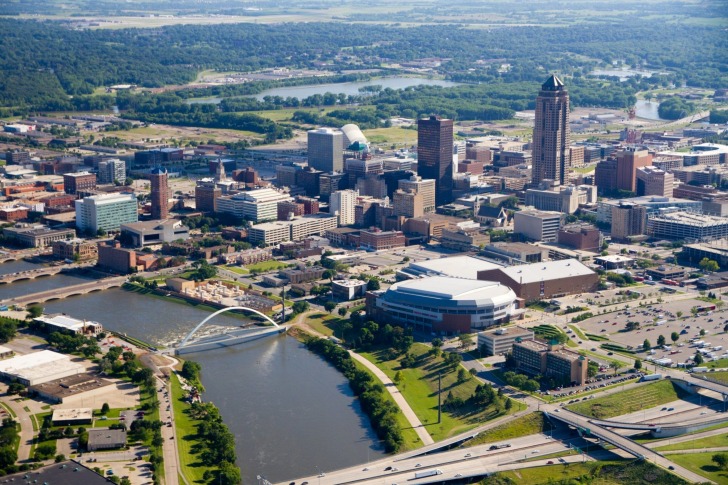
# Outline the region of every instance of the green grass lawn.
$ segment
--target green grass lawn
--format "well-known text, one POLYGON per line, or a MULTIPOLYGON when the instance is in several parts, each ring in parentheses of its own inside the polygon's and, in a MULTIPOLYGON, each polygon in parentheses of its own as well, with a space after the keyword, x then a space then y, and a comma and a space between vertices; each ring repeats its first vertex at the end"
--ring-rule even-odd
POLYGON ((430 347, 420 344, 413 344, 410 352, 418 361, 416 368, 402 368, 400 364, 402 356, 393 357, 387 349, 361 354, 379 367, 393 380, 397 372, 401 372, 401 380, 398 387, 405 398, 435 441, 466 431, 500 415, 492 405, 484 409, 474 409, 467 405, 457 412, 442 412, 442 422, 437 422, 437 404, 438 372, 442 374, 442 399, 445 400, 449 393, 464 400, 469 399, 479 383, 478 379, 471 378, 461 383, 457 383, 457 370, 449 370, 445 365, 442 357, 427 356, 430 347))
POLYGON ((584 340, 589 340, 589 339, 579 328, 574 325, 568 325, 569 328, 577 335, 579 339, 584 340))
POLYGON ((272 271, 284 268, 289 264, 274 260, 268 260, 270 261, 265 261, 246 266, 246 269, 250 272, 255 271, 261 273, 265 272, 272 271))
POLYGON ((694 454, 683 454, 669 455, 670 460, 698 474, 719 484, 728 484, 728 472, 720 470, 711 460, 712 453, 696 453, 694 454))
POLYGON ((225 266, 224 269, 231 272, 242 275, 246 275, 250 273, 248 269, 237 266, 231 266, 233 265, 229 266, 225 266))
POLYGON ((587 166, 585 167, 577 167, 573 169, 576 172, 581 174, 585 174, 593 172, 595 170, 595 166, 587 166))
POLYGON ((527 468, 499 473, 495 476, 504 479, 498 482, 497 478, 491 483, 500 485, 511 484, 521 484, 536 485, 558 483, 588 483, 596 485, 656 485, 688 485, 686 481, 670 473, 647 462, 637 462, 630 460, 619 461, 615 460, 596 462, 561 464, 539 467, 527 468), (505 479, 511 480, 507 483, 505 479))
POLYGON ((472 446, 526 436, 550 430, 552 427, 549 422, 545 420, 543 413, 539 412, 533 412, 518 419, 501 425, 480 433, 477 437, 467 442, 467 446, 472 446))
POLYGON ((213 468, 201 465, 198 458, 192 452, 192 448, 198 441, 196 440, 197 434, 196 424, 199 422, 189 417, 185 411, 191 406, 184 400, 184 393, 178 378, 174 375, 170 378, 171 384, 171 398, 170 402, 173 409, 175 421, 175 433, 177 437, 177 444, 181 469, 181 473, 187 478, 190 483, 203 483, 203 476, 206 470, 213 471, 213 468))
POLYGON ((669 379, 649 384, 601 398, 597 398, 568 406, 567 409, 600 419, 605 419, 630 413, 667 403, 680 399, 683 394, 669 379))
POLYGON ((660 451, 687 450, 706 448, 715 448, 728 446, 728 433, 716 435, 689 441, 662 446, 654 449, 660 451))
POLYGON ((417 140, 417 131, 398 127, 391 127, 389 128, 380 128, 363 130, 363 133, 371 143, 378 144, 384 144, 407 145, 407 146, 415 144, 417 140))
POLYGON ((706 374, 710 380, 711 380, 725 384, 728 384, 728 371, 722 371, 718 372, 711 372, 706 374))
MULTIPOLYGON (((728 358, 723 358, 708 363, 703 365, 705 365, 710 368, 724 368, 728 367, 728 358)), ((713 373, 709 374, 712 375, 713 373)))
POLYGON ((342 319, 337 316, 328 314, 321 312, 323 313, 315 313, 306 318, 306 323, 319 333, 328 336, 335 336, 341 338, 342 334, 341 327, 342 324, 348 322, 348 319, 342 319))

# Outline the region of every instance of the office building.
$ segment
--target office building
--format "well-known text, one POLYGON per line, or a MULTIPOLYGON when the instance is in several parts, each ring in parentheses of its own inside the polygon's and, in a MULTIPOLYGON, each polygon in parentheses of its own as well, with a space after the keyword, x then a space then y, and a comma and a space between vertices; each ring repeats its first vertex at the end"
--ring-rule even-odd
POLYGON ((358 179, 363 178, 369 174, 380 174, 384 172, 383 158, 372 159, 350 158, 345 160, 345 171, 348 177, 348 187, 355 187, 358 179))
POLYGON ((393 201, 394 215, 410 218, 415 217, 420 217, 424 215, 423 202, 422 194, 410 189, 406 191, 399 189, 393 193, 393 201))
POLYGON ((96 175, 88 172, 77 172, 73 173, 67 173, 63 175, 64 189, 65 193, 73 195, 95 189, 96 185, 96 175))
POLYGON ((553 378, 558 384, 573 385, 583 385, 587 382, 588 359, 577 352, 566 349, 563 345, 553 342, 549 343, 539 340, 516 339, 513 345, 512 355, 518 369, 532 375, 540 375, 553 378))
POLYGON ((66 333, 71 333, 79 335, 96 336, 103 332, 103 325, 95 321, 79 320, 64 314, 56 314, 54 315, 44 315, 40 317, 34 318, 34 321, 41 323, 46 326, 47 332, 60 331, 66 333))
POLYGON ((368 293, 366 297, 366 306, 367 316, 379 322, 391 322, 413 327, 415 330, 445 334, 467 333, 508 322, 515 309, 516 296, 511 289, 498 283, 439 276, 397 282, 384 292, 368 293))
POLYGON ((423 179, 421 176, 413 175, 406 179, 398 180, 398 189, 405 191, 414 191, 414 192, 422 195, 423 211, 425 213, 434 212, 436 207, 436 180, 432 179, 423 179))
POLYGON ((486 245, 482 251, 483 255, 509 264, 530 263, 540 262, 546 259, 548 255, 548 250, 535 245, 519 242, 495 242, 486 245))
POLYGON ((460 226, 453 225, 443 229, 440 238, 440 243, 443 247, 457 251, 465 252, 470 251, 477 251, 490 241, 490 236, 487 232, 483 232, 479 224, 474 223, 474 225, 460 226))
POLYGON ((195 203, 197 211, 212 213, 217 212, 217 200, 222 196, 223 192, 222 188, 217 185, 212 179, 199 179, 195 187, 195 203))
POLYGON ((333 130, 329 128, 322 128, 308 131, 308 166, 324 172, 343 172, 343 136, 342 132, 333 130))
POLYGON ((244 218, 253 222, 261 222, 265 221, 276 220, 277 216, 277 208, 278 202, 292 200, 289 195, 275 190, 266 188, 267 189, 259 189, 227 196, 222 196, 217 199, 217 211, 231 214, 239 218, 244 218))
POLYGON ((160 167, 152 169, 149 176, 151 188, 150 201, 151 199, 151 215, 153 219, 167 219, 169 215, 169 206, 170 192, 168 184, 168 178, 167 169, 160 167))
POLYGON ((453 172, 453 121, 435 116, 431 116, 427 119, 418 119, 418 175, 424 179, 434 179, 436 192, 435 201, 436 205, 446 204, 452 201, 453 172))
POLYGON ((277 220, 283 221, 288 220, 294 217, 301 216, 305 214, 305 209, 304 204, 296 202, 290 201, 281 201, 277 203, 277 220))
POLYGON ((528 302, 579 293, 596 291, 599 281, 599 275, 575 259, 560 260, 519 265, 482 271, 478 271, 478 280, 496 281, 513 289, 517 296, 528 302))
POLYGON ((273 245, 288 241, 299 241, 313 235, 320 236, 326 233, 327 230, 335 229, 337 226, 337 218, 326 214, 315 215, 299 217, 284 221, 277 221, 258 224, 251 226, 248 231, 248 240, 252 243, 262 243, 268 245, 273 245))
POLYGON ((564 246, 582 251, 586 251, 597 252, 601 251, 602 243, 602 235, 600 230, 594 225, 585 223, 575 223, 564 226, 558 231, 557 242, 564 246))
POLYGON ((617 189, 623 190, 631 192, 636 192, 636 173, 638 168, 652 165, 652 155, 645 150, 626 149, 616 153, 617 165, 617 189))
POLYGON ((629 202, 623 202, 616 206, 612 206, 611 227, 611 235, 614 240, 626 240, 636 236, 642 236, 646 234, 646 226, 647 212, 645 207, 640 205, 629 202))
POLYGON ((465 159, 469 160, 487 165, 491 164, 493 160, 493 153, 489 147, 485 145, 479 145, 475 143, 469 142, 466 144, 465 159))
POLYGON ((618 163, 616 158, 608 158, 608 159, 598 162, 595 168, 595 184, 601 193, 610 192, 616 190, 618 186, 617 181, 617 165, 618 163))
POLYGON ((334 280, 331 286, 332 296, 338 300, 349 301, 361 298, 364 298, 366 293, 367 283, 366 281, 351 279, 349 280, 334 280))
POLYGON ((7 227, 3 229, 3 235, 8 239, 21 246, 33 248, 42 248, 50 246, 53 242, 75 238, 76 234, 73 229, 52 229, 46 226, 35 224, 17 224, 12 227, 7 227))
POLYGON ((652 196, 673 197, 674 178, 673 174, 659 169, 653 166, 640 167, 636 171, 636 192, 638 196, 652 196))
POLYGON ((358 194, 352 190, 342 190, 331 193, 329 204, 329 211, 330 215, 338 217, 339 225, 342 226, 347 226, 355 224, 355 207, 358 194))
POLYGON ((597 221, 609 225, 612 223, 612 218, 613 208, 627 203, 644 207, 647 214, 659 212, 665 209, 672 209, 676 208, 692 212, 700 213, 702 210, 702 202, 698 200, 681 199, 672 197, 644 196, 642 197, 634 197, 627 199, 606 199, 598 201, 597 206, 597 221))
POLYGON ((96 234, 99 230, 108 231, 117 231, 122 224, 138 221, 137 199, 133 193, 111 193, 91 196, 75 201, 76 219, 76 226, 80 231, 89 232, 96 234))
POLYGON ((540 183, 540 189, 527 189, 525 195, 525 205, 533 207, 539 210, 560 212, 568 214, 573 214, 578 209, 580 205, 589 205, 597 202, 597 187, 588 185, 572 186, 573 185, 564 186, 552 185, 549 180, 545 180, 540 183))
POLYGON ((517 339, 524 340, 533 340, 535 336, 533 331, 529 329, 516 326, 514 327, 501 327, 494 330, 483 331, 478 333, 477 344, 478 348, 483 352, 484 356, 492 356, 505 355, 513 352, 513 346, 517 339))
POLYGON ((151 220, 120 225, 120 232, 129 241, 131 246, 137 247, 141 247, 149 245, 158 245, 164 243, 171 243, 178 240, 188 240, 190 236, 188 227, 182 224, 181 220, 151 220))
POLYGON ((556 241, 558 232, 560 228, 563 215, 558 212, 543 211, 528 209, 516 212, 514 216, 514 233, 533 241, 551 242, 556 241))
POLYGON ((562 184, 567 183, 570 166, 569 148, 571 144, 569 124, 569 96, 562 81, 553 74, 542 86, 536 101, 535 121, 533 134, 532 161, 533 168, 532 181, 535 185, 545 179, 555 180, 562 184))
POLYGON ((83 261, 92 260, 98 258, 98 253, 97 244, 93 242, 87 242, 82 239, 75 238, 73 239, 53 241, 51 244, 54 258, 62 260, 83 261))
POLYGON ((381 231, 375 230, 373 231, 361 231, 360 236, 360 245, 361 247, 374 250, 389 249, 405 246, 405 235, 400 231, 381 231))
POLYGON ((126 164, 123 160, 115 159, 101 160, 98 165, 98 183, 103 184, 124 183, 126 179, 126 164))
POLYGON ((294 187, 297 183, 297 173, 301 171, 302 167, 298 165, 276 165, 276 185, 279 187, 294 187))
POLYGON ((710 240, 728 237, 728 219, 721 217, 676 210, 647 215, 647 234, 657 238, 695 242, 710 240))
POLYGON ((348 180, 346 173, 334 172, 329 173, 322 173, 319 177, 319 195, 321 200, 325 202, 329 201, 331 194, 340 190, 346 189, 348 180))

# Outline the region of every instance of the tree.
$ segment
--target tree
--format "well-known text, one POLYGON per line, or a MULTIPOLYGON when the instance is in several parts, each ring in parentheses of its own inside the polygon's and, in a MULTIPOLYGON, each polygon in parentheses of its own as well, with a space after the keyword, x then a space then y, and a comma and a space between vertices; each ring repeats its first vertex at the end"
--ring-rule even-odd
POLYGON ((469 373, 462 367, 458 368, 457 381, 460 383, 465 382, 469 377, 469 373))
POLYGON ((435 348, 440 348, 443 346, 444 342, 439 338, 434 338, 431 342, 432 346, 435 348))
POLYGON ((677 318, 680 319, 683 315, 684 313, 681 311, 677 311, 676 314, 677 318))
POLYGON ((328 269, 324 271, 321 278, 328 279, 331 281, 333 281, 334 276, 336 276, 336 272, 334 270, 328 269))
POLYGON ((615 376, 617 372, 621 367, 622 369, 623 364, 619 361, 614 360, 609 362, 609 367, 614 370, 614 371, 615 376))
POLYGON ((652 347, 650 341, 647 339, 645 339, 642 346, 644 351, 646 352, 650 350, 652 347))
POLYGON ((335 309, 337 305, 335 302, 331 301, 326 301, 324 304, 324 308, 328 313, 332 313, 334 309, 335 309))
POLYGON ((588 372, 587 374, 589 378, 592 378, 596 376, 599 370, 599 364, 595 362, 590 360, 588 363, 588 372))
POLYGON ((240 469, 232 463, 225 461, 220 463, 218 471, 218 480, 211 483, 217 482, 220 485, 236 485, 240 483, 242 479, 241 476, 240 469))
POLYGON ((468 348, 473 342, 473 335, 470 333, 462 333, 464 334, 460 334, 459 339, 460 347, 468 348))
POLYGON ((679 340, 680 336, 678 332, 672 332, 671 335, 671 339, 673 343, 677 342, 679 340))
POLYGON ((396 384, 400 384, 402 380, 402 375, 401 371, 397 371, 395 375, 393 380, 396 384))
POLYGON ((693 360, 697 366, 698 366, 704 363, 704 359, 702 355, 698 352, 695 352, 697 353, 693 356, 693 360))
POLYGON ((699 333, 699 334, 702 338, 703 335, 704 337, 706 333, 705 329, 701 329, 699 333))
POLYGON ((712 461, 717 464, 720 469, 724 470, 728 469, 728 454, 722 453, 716 453, 718 454, 714 454, 711 458, 711 462, 712 461))
POLYGON ((505 401, 505 408, 507 411, 511 410, 513 406, 513 402, 510 398, 506 398, 505 401))
POLYGON ((43 314, 44 310, 43 306, 37 305, 32 305, 28 307, 28 315, 30 319, 34 319, 39 317, 43 314))
POLYGON ((633 366, 635 370, 640 370, 642 367, 642 362, 640 359, 636 359, 633 366))
POLYGON ((108 403, 104 403, 101 408, 101 413, 102 415, 106 415, 109 413, 110 409, 110 407, 108 403))
POLYGON ((372 278, 368 280, 367 285, 367 290, 370 291, 375 291, 379 290, 381 286, 378 280, 374 278, 372 278))
POLYGON ((699 266, 703 271, 710 272, 715 272, 720 269, 719 264, 714 260, 710 259, 706 257, 699 262, 699 266))
POLYGON ((347 308, 342 306, 338 309, 338 313, 342 318, 345 317, 348 311, 348 309, 347 308))
POLYGON ((298 314, 306 312, 309 308, 310 306, 308 302, 306 301, 297 301, 292 305, 292 309, 295 314, 298 314))
POLYGON ((664 336, 665 335, 659 335, 657 341, 658 348, 659 347, 665 346, 666 340, 664 336))

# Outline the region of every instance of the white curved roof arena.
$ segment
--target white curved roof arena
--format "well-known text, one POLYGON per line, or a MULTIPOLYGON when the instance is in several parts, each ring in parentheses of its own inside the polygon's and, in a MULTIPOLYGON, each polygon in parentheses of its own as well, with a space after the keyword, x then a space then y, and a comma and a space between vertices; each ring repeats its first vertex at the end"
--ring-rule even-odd
POLYGON ((346 124, 341 129, 343 136, 344 148, 348 148, 352 144, 357 141, 366 144, 368 143, 366 138, 359 127, 354 124, 346 124))
POLYGON ((387 291, 387 300, 393 297, 399 300, 406 300, 423 302, 427 301, 440 307, 481 306, 499 306, 505 304, 512 304, 517 298, 515 293, 508 287, 497 282, 474 280, 441 276, 434 276, 404 281, 392 285, 387 291))

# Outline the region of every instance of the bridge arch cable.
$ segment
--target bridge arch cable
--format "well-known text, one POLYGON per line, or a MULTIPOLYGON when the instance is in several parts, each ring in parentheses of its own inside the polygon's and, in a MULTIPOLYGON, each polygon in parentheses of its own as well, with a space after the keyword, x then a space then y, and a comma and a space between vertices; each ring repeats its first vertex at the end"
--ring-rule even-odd
POLYGON ((247 307, 237 306, 233 306, 222 309, 215 312, 204 319, 191 331, 187 335, 181 342, 177 348, 181 348, 185 346, 192 336, 210 320, 219 315, 226 312, 236 310, 240 310, 252 312, 262 317, 272 324, 276 327, 281 327, 273 319, 257 310, 247 307))

